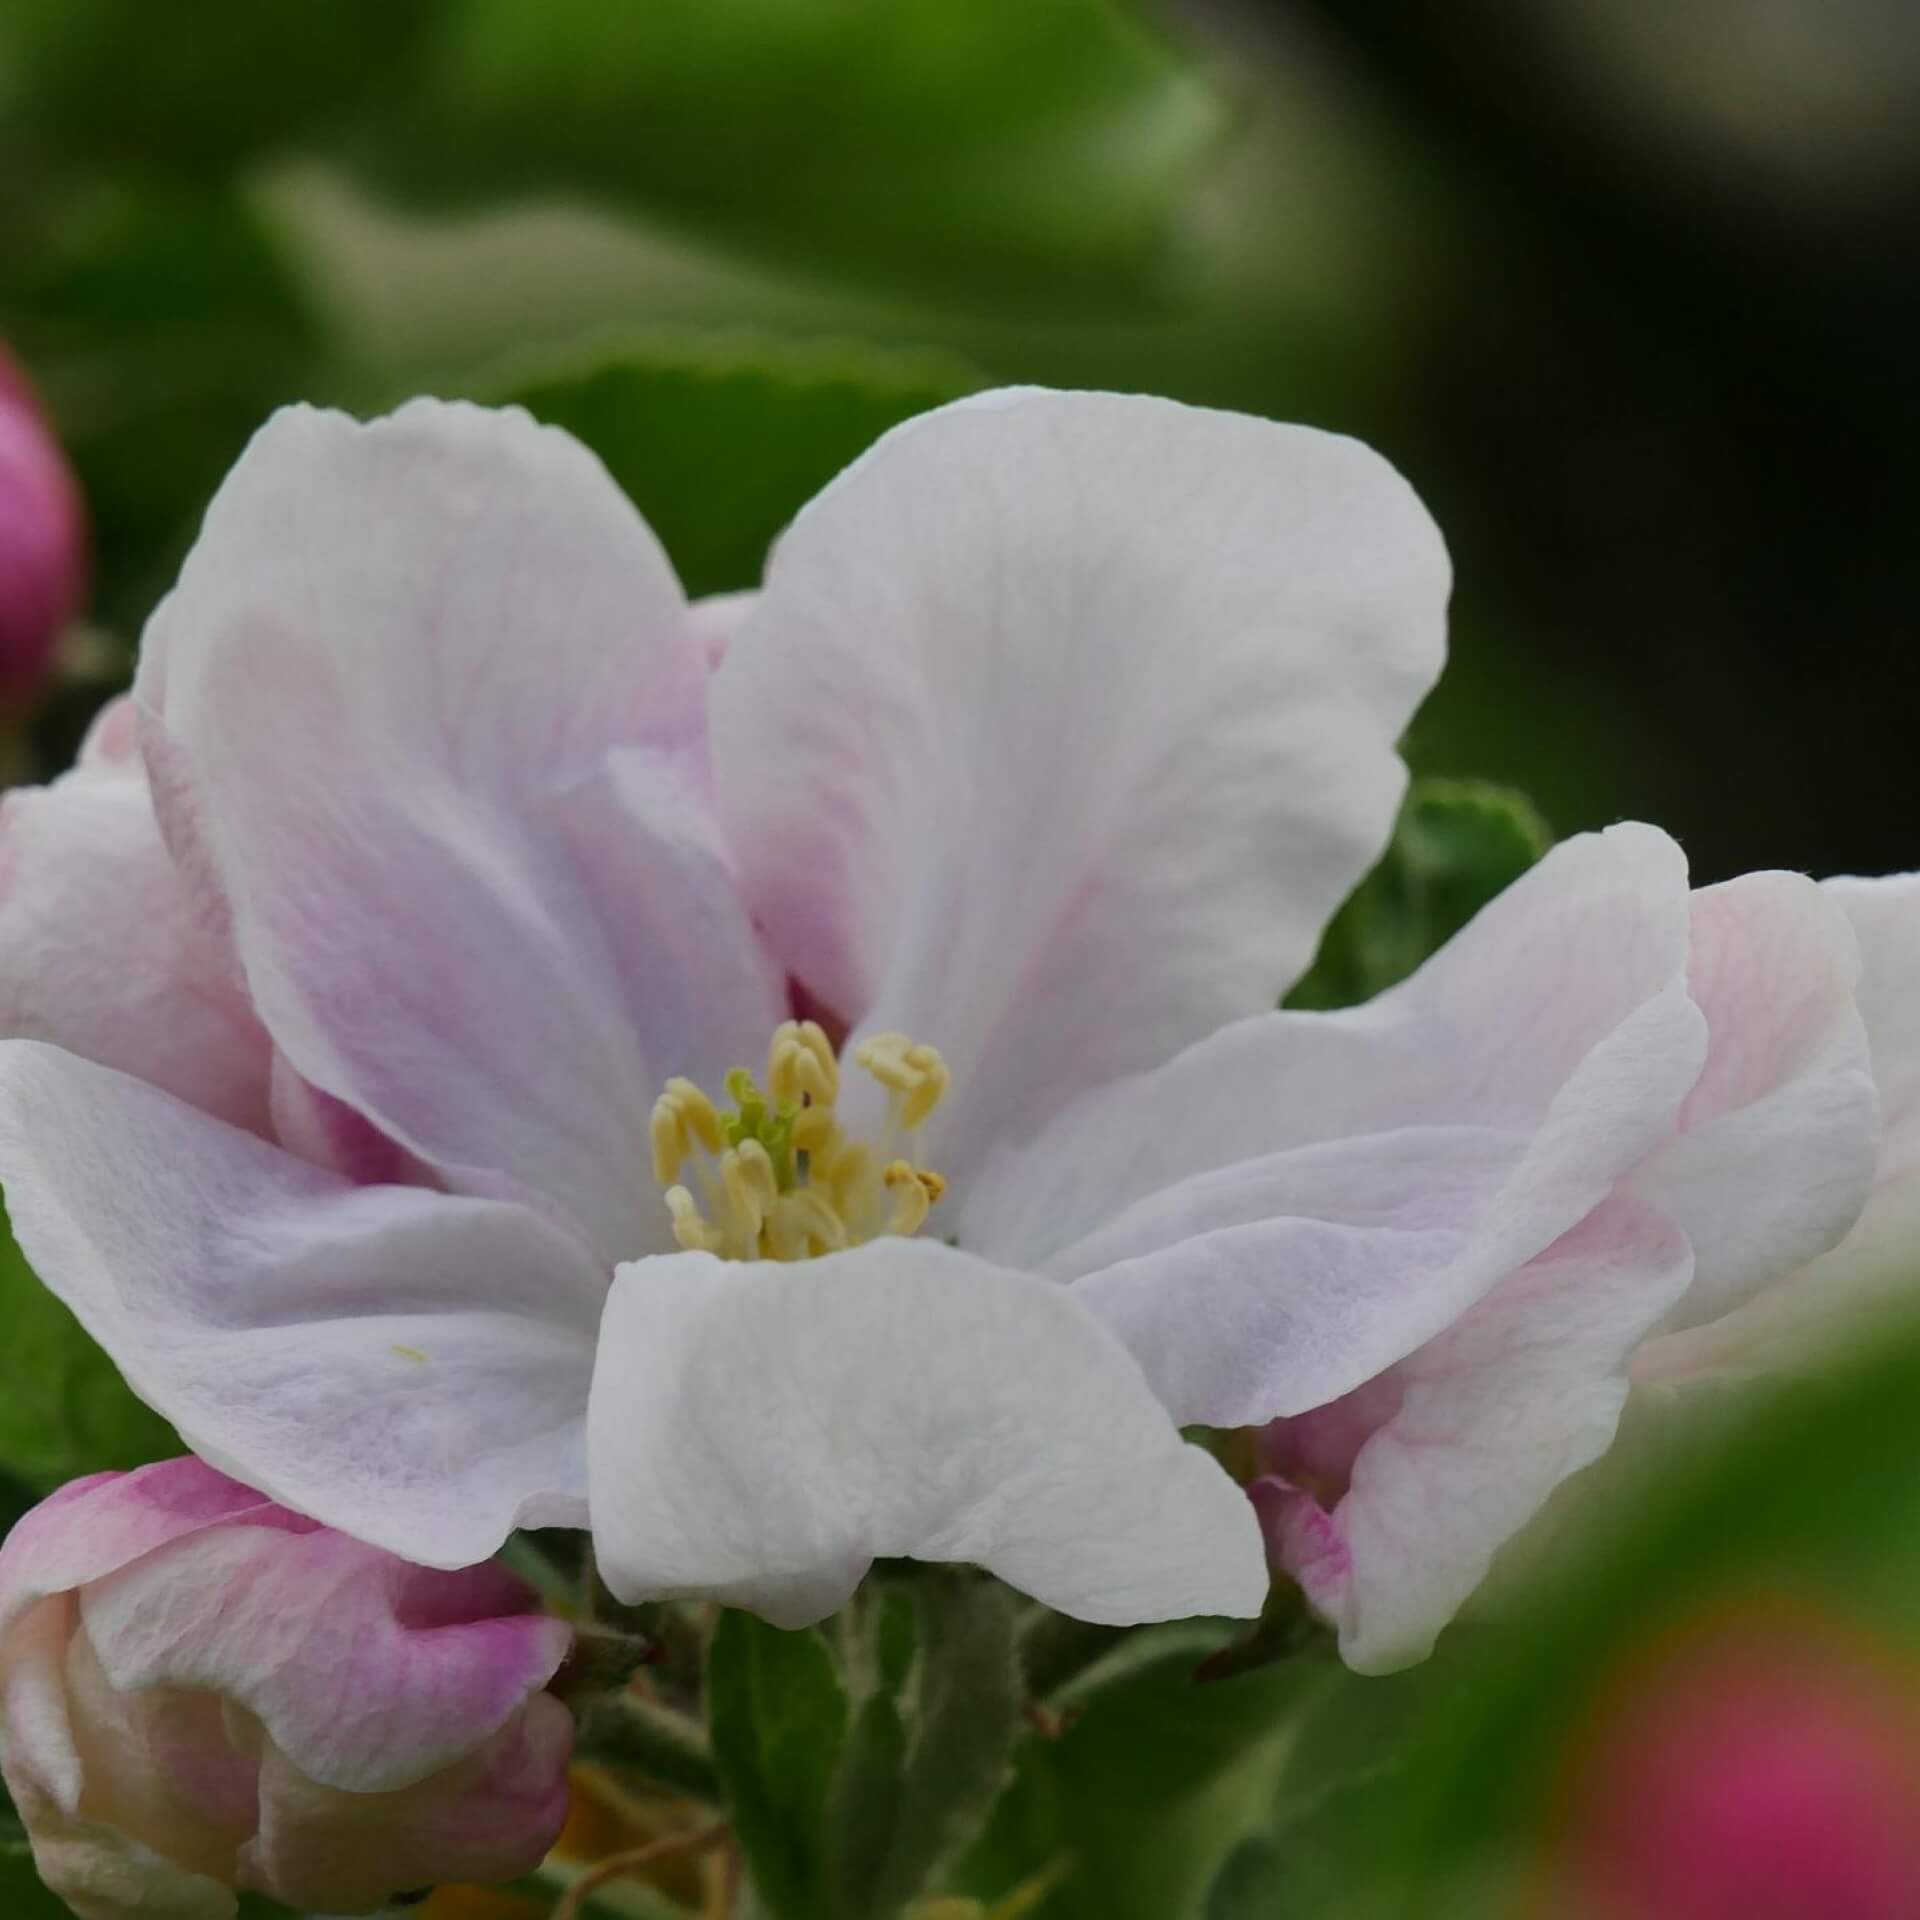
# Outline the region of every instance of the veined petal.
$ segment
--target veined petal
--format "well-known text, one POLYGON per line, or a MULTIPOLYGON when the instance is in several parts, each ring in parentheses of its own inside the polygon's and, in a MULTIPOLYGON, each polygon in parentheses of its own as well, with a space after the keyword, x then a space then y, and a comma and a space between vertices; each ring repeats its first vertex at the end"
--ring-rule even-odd
MULTIPOLYGON (((1277 1555, 1339 1631, 1343 1658, 1362 1672, 1384 1672, 1417 1660, 1483 1578, 1500 1547, 1546 1502, 1555 1487, 1607 1449, 1627 1398, 1627 1361, 1640 1340, 1683 1293, 1692 1263, 1684 1235, 1645 1204, 1624 1197, 1609 1202, 1546 1254, 1502 1284, 1454 1327, 1367 1389, 1366 1435, 1354 1452, 1344 1495, 1325 1505, 1303 1484, 1266 1482, 1257 1495, 1277 1555)), ((1274 1440, 1284 1457, 1288 1442, 1284 1423, 1274 1440)))
POLYGON ((522 1207, 407 1187, 360 1187, 198 1112, 154 1088, 37 1042, 0 1042, 0 1174, 15 1232, 33 1268, 109 1353, 137 1393, 173 1421, 198 1454, 284 1504, 425 1565, 457 1566, 486 1557, 516 1525, 584 1523, 583 1419, 604 1278, 577 1240, 522 1207))
POLYGON ((1441 665, 1449 570, 1439 534, 1405 482, 1367 448, 1332 435, 1136 396, 1013 390, 949 406, 892 431, 807 507, 774 550, 761 597, 733 639, 714 683, 714 740, 723 814, 755 907, 788 971, 855 1027, 902 1030, 943 1050, 955 1090, 930 1131, 936 1163, 963 1186, 993 1135, 1023 1137, 1081 1089, 1161 1062, 1226 1021, 1270 1006, 1310 959, 1324 922, 1383 846, 1405 781, 1393 744, 1441 665))
POLYGON ((222 487, 179 583, 148 629, 136 691, 163 827, 208 911, 225 916, 261 1018, 300 1077, 351 1106, 459 1188, 545 1197, 612 1259, 659 1241, 662 1221, 645 1178, 649 1105, 668 1074, 711 1079, 760 1048, 779 1009, 773 978, 738 900, 709 806, 703 735, 708 672, 678 585, 657 543, 594 457, 569 437, 514 414, 420 401, 372 425, 300 409, 275 416, 222 487))
POLYGON ((159 1687, 210 1691, 253 1712, 291 1763, 316 1783, 355 1793, 384 1793, 413 1785, 469 1754, 496 1733, 556 1672, 574 1637, 566 1622, 541 1614, 529 1589, 495 1561, 451 1573, 403 1565, 381 1550, 324 1527, 291 1536, 285 1526, 240 1524, 207 1529, 188 1546, 137 1563, 80 1598, 84 1628, 111 1685, 121 1693, 159 1687), (219 1607, 178 1604, 181 1591, 221 1594, 219 1607))
POLYGON ((595 1540, 605 1578, 621 1598, 709 1595, 791 1627, 825 1616, 845 1601, 876 1556, 975 1562, 1062 1612, 1114 1624, 1203 1613, 1256 1614, 1267 1586, 1257 1527, 1239 1490, 1207 1454, 1184 1443, 1126 1351, 1066 1290, 929 1242, 888 1239, 799 1265, 723 1263, 701 1253, 650 1259, 619 1270, 604 1324, 588 1422, 595 1540))
POLYGON ((160 835, 144 770, 131 743, 131 704, 121 699, 103 710, 75 767, 45 788, 15 788, 0 799, 0 1035, 43 1040, 142 1078, 239 1126, 264 1131, 271 1047, 215 938, 197 921, 160 835))
POLYGON ((1684 861, 1671 841, 1651 828, 1625 827, 1563 843, 1398 989, 1348 1013, 1274 1013, 1227 1029, 1155 1072, 1088 1096, 1025 1149, 999 1155, 962 1208, 961 1242, 986 1257, 1035 1267, 1064 1282, 1122 1335, 1177 1418, 1232 1426, 1305 1411, 1341 1397, 1452 1325, 1472 1304, 1575 1227, 1670 1131, 1705 1057, 1706 1025, 1685 990, 1688 910, 1684 861))
POLYGON ((1679 1135, 1633 1184, 1686 1232, 1695 1254, 1695 1281, 1674 1315, 1676 1326, 1701 1325, 1834 1246, 1858 1219, 1873 1180, 1879 1122, 1865 1026, 1853 1000, 1859 969, 1857 942, 1842 910, 1805 875, 1757 872, 1693 895, 1689 990, 1709 1021, 1707 1064, 1680 1112, 1679 1135))

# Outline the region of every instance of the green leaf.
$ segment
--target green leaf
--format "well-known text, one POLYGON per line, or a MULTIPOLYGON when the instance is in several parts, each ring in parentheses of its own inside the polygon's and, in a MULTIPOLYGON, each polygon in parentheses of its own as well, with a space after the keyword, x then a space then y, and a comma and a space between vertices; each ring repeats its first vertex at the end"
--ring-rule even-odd
POLYGON ((871 1878, 846 1909, 848 1920, 888 1920, 929 1884, 943 1861, 973 1836, 1010 1774, 1014 1745, 1023 1723, 1025 1690, 1016 1648, 1014 1598, 1005 1586, 965 1569, 930 1568, 915 1585, 921 1611, 920 1654, 910 1717, 911 1751, 905 1756, 897 1800, 886 1826, 884 1847, 874 1848, 871 1878))
POLYGON ((94 531, 94 613, 131 635, 167 584, 211 493, 269 411, 287 400, 313 397, 322 354, 317 324, 272 226, 237 195, 226 191, 145 185, 93 188, 62 205, 50 243, 23 263, 5 262, 9 333, 40 384, 84 487, 94 531))
POLYGON ((24 1841, 0 1833, 0 1911, 10 1920, 72 1920, 72 1913, 64 1902, 46 1890, 37 1873, 24 1841))
POLYGON ((779 1920, 823 1920, 828 1913, 826 1818, 834 1771, 848 1738, 849 1704, 831 1654, 817 1631, 782 1632, 742 1611, 724 1611, 712 1641, 708 1666, 708 1715, 713 1758, 747 1868, 764 1903, 779 1920))
POLYGON ((1435 778, 1415 781, 1404 805, 1387 852, 1330 923, 1313 966, 1286 999, 1290 1008, 1325 1009, 1358 1004, 1405 978, 1536 861, 1551 845, 1551 834, 1529 801, 1511 790, 1484 783, 1435 778))
POLYGON ((804 351, 735 344, 725 349, 686 340, 656 339, 554 365, 512 367, 481 386, 484 398, 525 405, 536 417, 567 429, 594 449, 658 534, 691 595, 757 585, 769 546, 797 510, 889 427, 971 390, 979 382, 959 364, 932 357, 804 351))
POLYGON ((397 69, 412 23, 430 12, 414 0, 272 0, 180 0, 161 8, 144 0, 9 0, 0 11, 0 71, 11 79, 6 101, 17 126, 81 163, 120 166, 147 178, 167 175, 216 181, 258 151, 287 143, 397 69))
POLYGON ((1223 108, 1189 63, 1115 0, 808 0, 457 0, 443 8, 419 93, 381 123, 379 155, 388 182, 450 200, 546 187, 647 210, 698 233, 783 258, 805 270, 940 287, 984 305, 1071 289, 1089 292, 1152 284, 1165 259, 1177 209, 1224 126, 1223 108))
POLYGON ((1267 1816, 1291 1739, 1290 1713, 1313 1679, 1311 1667, 1274 1667, 1208 1685, 1194 1681, 1195 1651, 1188 1646, 1102 1688, 1058 1740, 1030 1739, 1019 1754, 1014 1785, 997 1806, 986 1833, 964 1862, 961 1878, 968 1892, 990 1901, 1064 1861, 1069 1871, 1035 1911, 1034 1920, 1197 1920, 1225 1858, 1267 1816))
POLYGON ((4 1391, 0 1391, 0 1470, 42 1491, 77 1476, 111 1468, 127 1469, 184 1451, 168 1424, 133 1396, 110 1361, 67 1310, 32 1274, 0 1216, 0 1323, 7 1331, 4 1391))
POLYGON ((902 1811, 902 1791, 907 1762, 907 1731, 897 1698, 883 1685, 863 1700, 836 1773, 828 1818, 828 1910, 846 1920, 869 1920, 895 1911, 881 1904, 876 1890, 885 1882, 902 1811))

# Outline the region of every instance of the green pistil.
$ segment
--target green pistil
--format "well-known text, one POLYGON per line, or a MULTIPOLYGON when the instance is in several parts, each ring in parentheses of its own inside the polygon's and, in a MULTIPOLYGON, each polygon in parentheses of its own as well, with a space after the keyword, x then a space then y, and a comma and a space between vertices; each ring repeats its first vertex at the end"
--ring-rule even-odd
POLYGON ((724 1085, 736 1104, 733 1110, 720 1114, 721 1123, 728 1145, 736 1148, 749 1139, 758 1142, 768 1155, 779 1191, 790 1191, 795 1184, 794 1125, 799 1108, 792 1102, 773 1102, 758 1086, 749 1070, 741 1066, 728 1072, 724 1085))

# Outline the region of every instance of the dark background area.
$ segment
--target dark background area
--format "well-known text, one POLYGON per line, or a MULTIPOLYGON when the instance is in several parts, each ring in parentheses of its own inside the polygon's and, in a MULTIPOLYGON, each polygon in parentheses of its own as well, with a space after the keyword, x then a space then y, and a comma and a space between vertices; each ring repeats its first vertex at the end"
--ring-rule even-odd
MULTIPOLYGON (((408 390, 524 394, 528 377, 571 423, 593 408, 553 372, 639 354, 648 364, 619 429, 665 461, 640 502, 704 553, 754 547, 860 427, 973 381, 1140 387, 1340 428, 1374 441, 1415 480, 1448 533, 1458 572, 1453 667, 1411 748, 1423 769, 1509 780, 1529 789, 1559 831, 1629 815, 1656 819, 1680 835, 1703 879, 1766 864, 1856 872, 1915 866, 1920 11, 1906 0, 1209 0, 1147 13, 1093 0, 12 0, 0 21, 0 329, 36 369, 88 486, 97 528, 95 611, 107 662, 123 661, 207 494, 253 424, 293 396, 387 405, 408 390), (745 499, 755 542, 711 538, 745 499)), ((65 752, 105 679, 68 692, 41 731, 43 761, 65 752)), ((701 584, 749 584, 750 558, 701 584)))

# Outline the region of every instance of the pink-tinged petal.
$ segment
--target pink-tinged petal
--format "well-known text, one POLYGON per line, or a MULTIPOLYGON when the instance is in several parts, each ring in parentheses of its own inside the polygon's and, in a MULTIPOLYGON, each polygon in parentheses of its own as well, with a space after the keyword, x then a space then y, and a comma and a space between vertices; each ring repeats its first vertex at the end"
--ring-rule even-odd
POLYGON ((607 1310, 588 1423, 595 1543, 607 1581, 623 1599, 698 1593, 747 1607, 784 1626, 821 1618, 843 1604, 876 1556, 974 1562, 1063 1612, 1108 1623, 1260 1609, 1267 1583, 1257 1525, 1240 1492, 1207 1454, 1184 1443, 1125 1349, 1062 1287, 992 1266, 934 1242, 888 1239, 799 1265, 725 1264, 699 1253, 648 1260, 620 1269, 607 1310))
POLYGON ((1679 1114, 1680 1135, 1633 1184, 1686 1232, 1695 1254, 1694 1285, 1674 1316, 1679 1325, 1701 1325, 1836 1245, 1859 1217, 1873 1178, 1879 1123, 1866 1031, 1854 1001, 1859 949, 1845 914, 1811 881, 1793 873, 1755 873, 1693 896, 1689 990, 1709 1021, 1708 1061, 1679 1114))
POLYGON ((710 669, 717 670, 724 659, 734 637, 753 609, 759 598, 758 591, 746 590, 705 596, 690 603, 689 614, 695 636, 710 669))
POLYGON ((0 1178, 26 1257, 118 1364, 135 1391, 170 1418, 199 1454, 289 1506, 426 1564, 461 1565, 486 1557, 516 1525, 583 1524, 585 1407, 604 1275, 574 1238, 522 1207, 407 1187, 361 1187, 196 1111, 148 1086, 35 1042, 0 1042, 0 1178))
POLYGON ((43 1603, 10 1630, 0 1653, 0 1772, 30 1837, 39 1878, 83 1920, 229 1920, 236 1909, 231 1886, 238 1849, 252 1825, 249 1783, 224 1766, 182 1765, 189 1752, 216 1753, 222 1743, 219 1702, 172 1696, 157 1701, 118 1695, 107 1682, 84 1639, 74 1636, 76 1602, 66 1595, 43 1603))
POLYGON ((1081 1089, 1159 1063, 1224 1022, 1270 1006, 1311 957, 1324 922, 1382 847, 1405 781, 1393 743, 1441 666, 1449 566, 1437 531, 1404 480, 1357 442, 1140 396, 1018 390, 966 400, 897 427, 808 506, 773 551, 764 589, 714 679, 714 739, 722 808, 754 904, 789 972, 855 1026, 903 1030, 942 1049, 954 1069, 954 1091, 929 1133, 939 1166, 964 1184, 995 1136, 1021 1138, 1081 1089))
MULTIPOLYGON (((1504 1283, 1448 1331, 1367 1389, 1372 1429, 1354 1454, 1345 1492, 1320 1498, 1314 1463, 1304 1463, 1291 1490, 1267 1488, 1261 1498, 1270 1541, 1339 1634, 1343 1658, 1362 1672, 1388 1671, 1424 1657, 1436 1635, 1484 1578, 1498 1550, 1543 1506, 1559 1483, 1606 1451, 1627 1396, 1626 1368, 1634 1348, 1686 1289, 1692 1260, 1683 1234, 1643 1203, 1623 1198, 1609 1202, 1557 1245, 1504 1283)), ((1284 1422, 1268 1441, 1284 1465, 1290 1451, 1284 1422)))
POLYGON ((1876 1314, 1911 1305, 1920 1268, 1920 990, 1920 875, 1825 881, 1821 891, 1846 913, 1860 946, 1861 970, 1857 992, 1882 1119, 1878 1156, 1864 1210, 1839 1246, 1709 1324, 1690 1327, 1650 1342, 1635 1363, 1635 1382, 1666 1383, 1677 1392, 1720 1375, 1746 1376, 1793 1369, 1855 1335, 1876 1314))
POLYGON ((999 1155, 961 1209, 961 1242, 987 1258, 1034 1266, 1062 1281, 1119 1332, 1177 1418, 1231 1426, 1324 1406, 1404 1357, 1578 1224, 1669 1132, 1705 1057, 1705 1024, 1684 987, 1688 911, 1684 861, 1667 837, 1631 826, 1564 843, 1395 991, 1349 1013, 1275 1013, 1228 1028, 1157 1071, 1086 1097, 1028 1148, 999 1155))
POLYGON ((0 1035, 43 1040, 145 1079, 235 1124, 258 1131, 266 1127, 270 1046, 214 937, 197 922, 161 838, 143 768, 131 748, 131 707, 119 700, 97 719, 78 766, 45 788, 17 788, 0 799, 0 1035))
POLYGON ((85 584, 85 521, 78 488, 23 373, 0 346, 0 704, 14 705, 34 694, 48 670, 60 629, 78 608, 85 584))
POLYGON ((259 1493, 189 1455, 125 1473, 105 1472, 66 1483, 16 1522, 0 1544, 0 1639, 19 1617, 42 1600, 114 1574, 147 1554, 215 1526, 236 1520, 301 1529, 314 1524, 284 1513, 259 1493))
POLYGON ((275 416, 219 491, 179 584, 149 626, 136 692, 164 830, 209 913, 225 916, 260 1014, 292 1069, 468 1192, 542 1195, 610 1257, 664 1242, 663 1217, 645 1170, 651 1101, 667 1075, 716 1076, 759 1051, 779 1010, 776 983, 736 894, 709 801, 704 739, 707 668, 677 582, 657 543, 591 453, 521 415, 420 401, 372 425, 299 409, 275 416))
POLYGON ((80 1595, 84 1628, 111 1685, 122 1693, 170 1689, 214 1693, 251 1711, 292 1764, 320 1785, 368 1795, 409 1788, 489 1741, 556 1672, 573 1639, 566 1623, 538 1613, 532 1592, 495 1561, 452 1572, 417 1567, 328 1528, 298 1532, 244 1521, 206 1529, 163 1554, 149 1556, 80 1595))
POLYGON ((241 1854, 242 1881, 296 1907, 359 1910, 387 1900, 395 1891, 442 1882, 493 1882, 533 1871, 557 1839, 568 1810, 567 1763, 575 1734, 572 1717, 556 1698, 537 1694, 487 1742, 453 1766, 408 1788, 370 1796, 318 1785, 269 1744, 260 1767, 261 1829, 241 1854))

